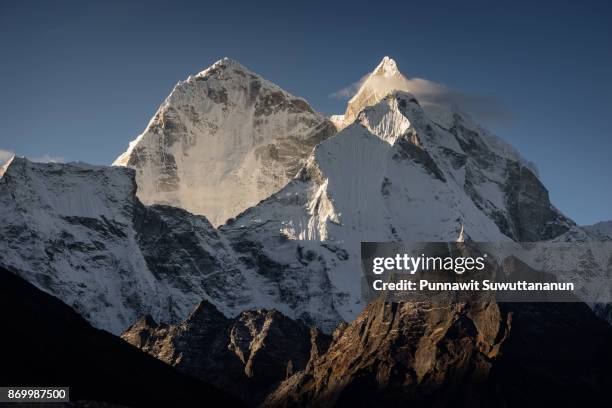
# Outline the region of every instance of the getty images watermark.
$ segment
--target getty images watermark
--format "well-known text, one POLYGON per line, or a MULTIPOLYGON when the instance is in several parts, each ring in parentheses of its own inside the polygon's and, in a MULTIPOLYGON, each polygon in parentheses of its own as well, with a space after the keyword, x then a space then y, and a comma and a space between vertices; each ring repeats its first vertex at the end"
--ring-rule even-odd
POLYGON ((607 303, 611 301, 612 284, 610 266, 612 262, 612 241, 581 243, 447 242, 382 243, 374 242, 363 242, 361 248, 363 277, 362 292, 366 302, 382 296, 388 301, 429 302, 468 302, 494 300, 504 302, 576 302, 607 303))

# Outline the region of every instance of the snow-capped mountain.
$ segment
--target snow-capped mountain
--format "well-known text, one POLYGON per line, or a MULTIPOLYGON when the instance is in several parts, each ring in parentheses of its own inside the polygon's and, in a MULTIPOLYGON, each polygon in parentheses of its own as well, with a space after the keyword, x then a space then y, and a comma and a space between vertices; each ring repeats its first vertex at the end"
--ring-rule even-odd
MULTIPOLYGON (((508 145, 479 127, 466 114, 439 106, 422 105, 412 94, 402 91, 368 97, 346 110, 360 109, 354 121, 333 137, 332 123, 313 112, 303 100, 295 98, 229 60, 223 60, 177 86, 146 130, 117 162, 136 168, 91 166, 82 164, 37 164, 15 157, 0 180, 0 263, 38 287, 62 299, 98 327, 118 333, 146 313, 159 322, 174 323, 186 318, 195 305, 206 298, 228 317, 253 307, 273 309, 331 332, 340 320, 351 321, 362 311, 360 241, 454 241, 460 236, 465 240, 496 242, 544 241, 569 242, 594 239, 554 208, 532 165, 508 145), (273 194, 216 229, 203 217, 178 208, 161 205, 144 206, 135 195, 140 196, 189 208, 191 197, 201 197, 220 211, 227 206, 229 213, 216 212, 218 221, 248 205, 255 195, 273 194), (295 172, 296 176, 283 187, 283 183, 295 172)), ((608 253, 595 255, 599 274, 612 274, 612 259, 608 253)), ((375 71, 392 78, 401 74, 392 60, 386 58, 375 71)), ((568 274, 590 267, 586 264, 568 266, 568 274)), ((368 80, 356 95, 367 95, 368 80)))
POLYGON ((303 274, 306 280, 296 287, 311 287, 303 296, 322 289, 311 284, 307 279, 314 272, 324 271, 329 280, 328 290, 332 290, 334 306, 346 321, 350 321, 362 310, 359 254, 361 241, 455 241, 463 231, 463 236, 476 241, 500 242, 509 241, 535 241, 551 239, 569 231, 575 225, 550 204, 547 191, 530 169, 514 158, 503 155, 482 136, 478 127, 467 118, 454 114, 450 123, 440 123, 430 117, 411 94, 399 91, 389 95, 373 106, 365 108, 354 123, 333 137, 318 145, 306 165, 291 183, 274 195, 219 229, 232 241, 250 243, 237 250, 255 258, 267 257, 278 267, 277 278, 287 286, 295 287, 296 271, 311 271, 303 274))
POLYGON ((335 133, 335 127, 328 119, 314 111, 305 100, 294 96, 230 59, 224 58, 198 74, 178 83, 152 119, 145 130, 113 164, 135 168, 138 187, 137 195, 144 204, 167 204, 185 209, 195 214, 205 215, 215 227, 279 190, 295 175, 316 144, 335 133))

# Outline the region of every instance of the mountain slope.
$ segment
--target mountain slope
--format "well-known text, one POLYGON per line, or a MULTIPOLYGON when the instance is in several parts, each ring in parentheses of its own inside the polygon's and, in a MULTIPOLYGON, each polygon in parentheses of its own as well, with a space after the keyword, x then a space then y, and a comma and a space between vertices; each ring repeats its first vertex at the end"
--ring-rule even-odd
POLYGON ((2 364, 0 370, 0 383, 7 385, 38 386, 69 386, 71 400, 101 401, 135 407, 140 406, 166 405, 195 406, 225 404, 240 406, 240 402, 212 386, 180 373, 107 332, 95 329, 69 307, 53 297, 42 292, 4 268, 0 268, 0 320, 3 330, 2 364))
POLYGON ((37 287, 62 299, 95 326, 119 334, 142 314, 150 314, 161 321, 173 322, 184 319, 203 298, 215 299, 224 312, 229 313, 240 303, 249 302, 251 292, 229 247, 205 219, 174 208, 160 206, 144 207, 135 196, 134 172, 130 169, 73 164, 34 163, 22 158, 14 158, 0 182, 0 264, 11 269, 37 287))
POLYGON ((113 164, 135 168, 138 187, 138 196, 144 204, 165 204, 183 208, 195 214, 204 215, 216 226, 277 191, 295 175, 315 145, 335 133, 335 128, 331 122, 313 110, 306 101, 289 94, 274 84, 251 72, 236 62, 226 58, 217 62, 208 69, 179 83, 161 106, 145 130, 113 164))
MULTIPOLYGON (((136 186, 133 169, 79 164, 34 163, 22 158, 14 158, 0 181, 0 265, 7 267, 37 287, 59 298, 72 307, 96 327, 118 334, 122 332, 141 316, 149 314, 158 322, 176 323, 185 319, 202 299, 210 300, 224 315, 234 316, 243 310, 254 308, 276 309, 292 317, 309 317, 313 320, 336 323, 341 319, 334 308, 329 290, 310 291, 293 286, 295 280, 286 287, 274 271, 277 265, 263 258, 247 259, 233 249, 239 243, 231 243, 203 217, 191 214, 182 209, 159 205, 143 206, 135 195, 136 186)), ((298 271, 302 278, 325 285, 327 277, 323 272, 298 271)))

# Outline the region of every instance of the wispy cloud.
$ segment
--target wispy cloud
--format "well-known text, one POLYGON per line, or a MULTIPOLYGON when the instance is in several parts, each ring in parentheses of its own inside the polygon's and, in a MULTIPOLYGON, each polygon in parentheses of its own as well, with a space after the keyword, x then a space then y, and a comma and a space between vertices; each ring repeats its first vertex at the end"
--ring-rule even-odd
MULTIPOLYGON (((513 115, 503 102, 494 97, 459 91, 440 83, 421 78, 408 78, 401 76, 392 78, 373 77, 368 84, 375 87, 380 94, 385 94, 397 90, 410 92, 420 101, 425 104, 430 103, 437 104, 459 109, 472 115, 477 119, 484 121, 506 122, 513 119, 513 115)), ((368 78, 369 74, 357 81, 329 95, 333 99, 348 100, 353 97, 368 78)))
POLYGON ((354 96, 370 74, 365 74, 360 80, 353 83, 337 91, 330 94, 329 97, 336 99, 343 100, 348 100, 354 96))

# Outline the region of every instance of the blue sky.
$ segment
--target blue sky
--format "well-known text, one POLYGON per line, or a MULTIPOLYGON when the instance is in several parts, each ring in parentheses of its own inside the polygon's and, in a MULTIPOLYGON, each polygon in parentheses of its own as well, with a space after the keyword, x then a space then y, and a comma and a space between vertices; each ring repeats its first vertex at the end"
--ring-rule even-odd
POLYGON ((131 2, 0 1, 0 149, 39 159, 57 158, 108 165, 144 127, 175 83, 228 55, 291 92, 307 99, 316 109, 328 113, 343 112, 346 101, 330 95, 358 80, 386 55, 393 57, 407 77, 419 77, 441 83, 477 102, 469 107, 484 125, 516 147, 527 158, 536 163, 554 204, 580 224, 612 218, 612 135, 610 121, 612 117, 612 5, 603 1, 515 1, 289 2, 169 2, 131 2))

